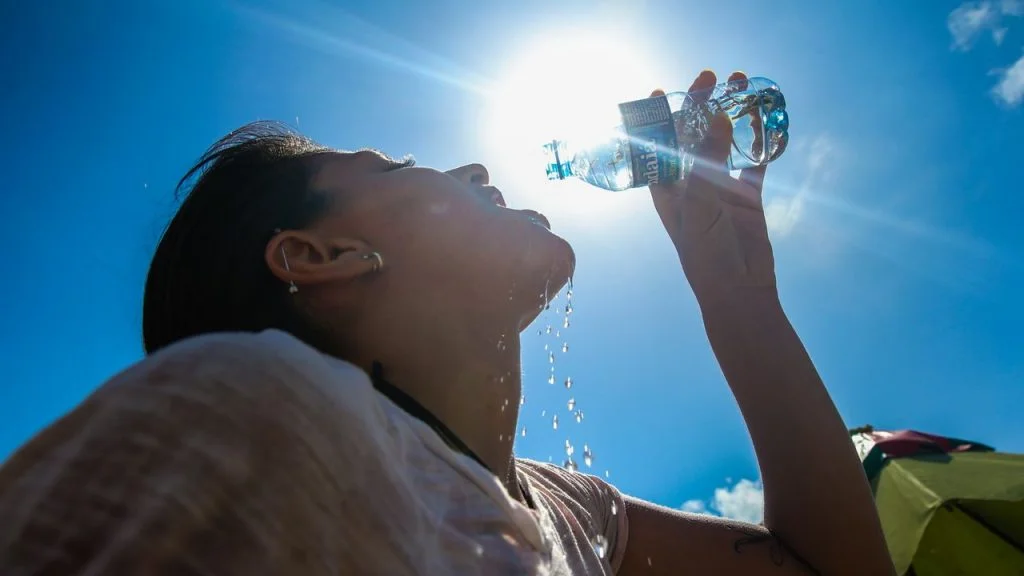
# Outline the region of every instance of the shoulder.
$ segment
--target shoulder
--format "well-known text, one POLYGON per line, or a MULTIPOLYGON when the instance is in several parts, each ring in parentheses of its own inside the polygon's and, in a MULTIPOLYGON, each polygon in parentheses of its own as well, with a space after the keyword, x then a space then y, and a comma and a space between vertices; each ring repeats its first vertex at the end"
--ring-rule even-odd
POLYGON ((183 340, 145 358, 116 376, 98 391, 100 395, 117 391, 120 395, 133 389, 151 396, 155 393, 193 399, 202 404, 217 402, 224 409, 235 409, 234 404, 258 405, 262 408, 272 408, 276 402, 281 408, 290 404, 322 407, 326 405, 349 412, 358 412, 378 404, 378 397, 367 375, 355 365, 325 355, 291 335, 277 330, 270 330, 257 333, 236 332, 207 334, 183 340))
MULTIPOLYGON (((562 531, 573 533, 575 539, 582 537, 592 543, 598 559, 614 573, 621 563, 628 537, 628 523, 624 508, 623 497, 615 487, 596 476, 566 469, 549 463, 543 463, 525 459, 516 459, 517 473, 524 479, 538 505, 547 508, 562 531)), ((588 562, 580 558, 579 562, 588 562)))

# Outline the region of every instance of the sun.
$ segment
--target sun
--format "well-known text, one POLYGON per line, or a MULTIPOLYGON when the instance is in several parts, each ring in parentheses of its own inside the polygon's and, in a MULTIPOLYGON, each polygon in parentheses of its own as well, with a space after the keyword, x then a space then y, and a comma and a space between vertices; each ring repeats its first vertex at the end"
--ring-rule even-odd
POLYGON ((644 48, 634 35, 608 28, 580 30, 556 30, 537 35, 516 49, 495 83, 490 88, 486 115, 479 124, 481 141, 486 147, 486 154, 497 172, 534 187, 545 181, 542 145, 554 138, 582 140, 598 136, 619 124, 617 103, 646 97, 657 85, 654 64, 656 53, 644 48))

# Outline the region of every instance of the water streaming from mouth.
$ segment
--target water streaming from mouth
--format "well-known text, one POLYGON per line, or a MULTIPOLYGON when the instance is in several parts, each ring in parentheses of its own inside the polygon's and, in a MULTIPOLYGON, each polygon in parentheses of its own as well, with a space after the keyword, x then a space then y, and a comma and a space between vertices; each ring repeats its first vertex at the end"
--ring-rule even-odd
MULTIPOLYGON (((540 327, 537 331, 548 367, 547 374, 541 377, 551 386, 558 380, 562 382, 567 393, 563 400, 571 418, 581 429, 573 434, 586 433, 587 428, 581 428, 584 424, 584 411, 579 408, 578 392, 572 388, 577 384, 567 372, 572 370, 574 356, 568 355, 571 340, 566 333, 573 324, 570 318, 575 312, 573 285, 570 281, 564 293, 550 294, 546 286, 541 309, 542 318, 537 319, 540 327), (564 302, 560 302, 558 298, 564 294, 565 298, 564 302)), ((578 453, 572 442, 564 436, 558 440, 564 443, 565 458, 562 465, 567 470, 578 471, 580 467, 593 468, 595 457, 589 444, 583 444, 582 451, 578 453), (580 456, 582 460, 578 463, 574 456, 580 456)), ((540 414, 555 434, 559 434, 560 417, 557 410, 541 409, 540 414)), ((526 438, 526 422, 520 422, 519 438, 526 438)), ((539 377, 524 379, 524 388, 535 384, 539 377)), ((606 554, 607 543, 593 542, 596 552, 603 547, 606 554)), ((610 470, 604 470, 604 478, 610 478, 610 470)), ((520 400, 520 406, 525 402, 525 393, 520 400)), ((545 397, 543 403, 551 401, 545 397)), ((533 442, 537 442, 539 438, 534 438, 533 442)), ((618 512, 613 508, 613 515, 618 512)))

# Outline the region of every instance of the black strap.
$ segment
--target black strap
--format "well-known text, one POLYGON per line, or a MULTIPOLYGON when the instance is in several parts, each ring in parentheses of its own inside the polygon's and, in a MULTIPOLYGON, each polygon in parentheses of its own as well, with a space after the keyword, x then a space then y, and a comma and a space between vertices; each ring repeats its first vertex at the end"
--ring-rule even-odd
POLYGON ((384 379, 382 363, 374 361, 372 365, 371 380, 376 390, 384 395, 409 414, 423 422, 437 433, 440 438, 452 449, 467 455, 486 469, 490 470, 488 466, 456 435, 439 419, 409 395, 384 379))

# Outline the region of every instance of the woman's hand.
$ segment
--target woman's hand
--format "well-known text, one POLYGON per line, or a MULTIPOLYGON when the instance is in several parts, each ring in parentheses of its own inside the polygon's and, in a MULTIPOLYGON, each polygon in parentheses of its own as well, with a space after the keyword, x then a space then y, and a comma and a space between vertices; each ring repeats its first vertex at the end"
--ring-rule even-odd
MULTIPOLYGON (((755 292, 777 297, 773 255, 768 235, 761 194, 765 170, 763 166, 743 170, 738 180, 731 176, 726 164, 732 145, 732 124, 722 112, 713 119, 709 136, 700 150, 692 172, 684 180, 650 186, 656 209, 678 252, 684 272, 703 310, 722 304, 729 305, 755 292)), ((689 90, 707 93, 717 82, 714 72, 706 70, 699 74, 689 90)), ((747 79, 743 73, 737 72, 728 78, 730 82, 742 82, 747 79)), ((658 90, 652 96, 664 94, 658 90)))

